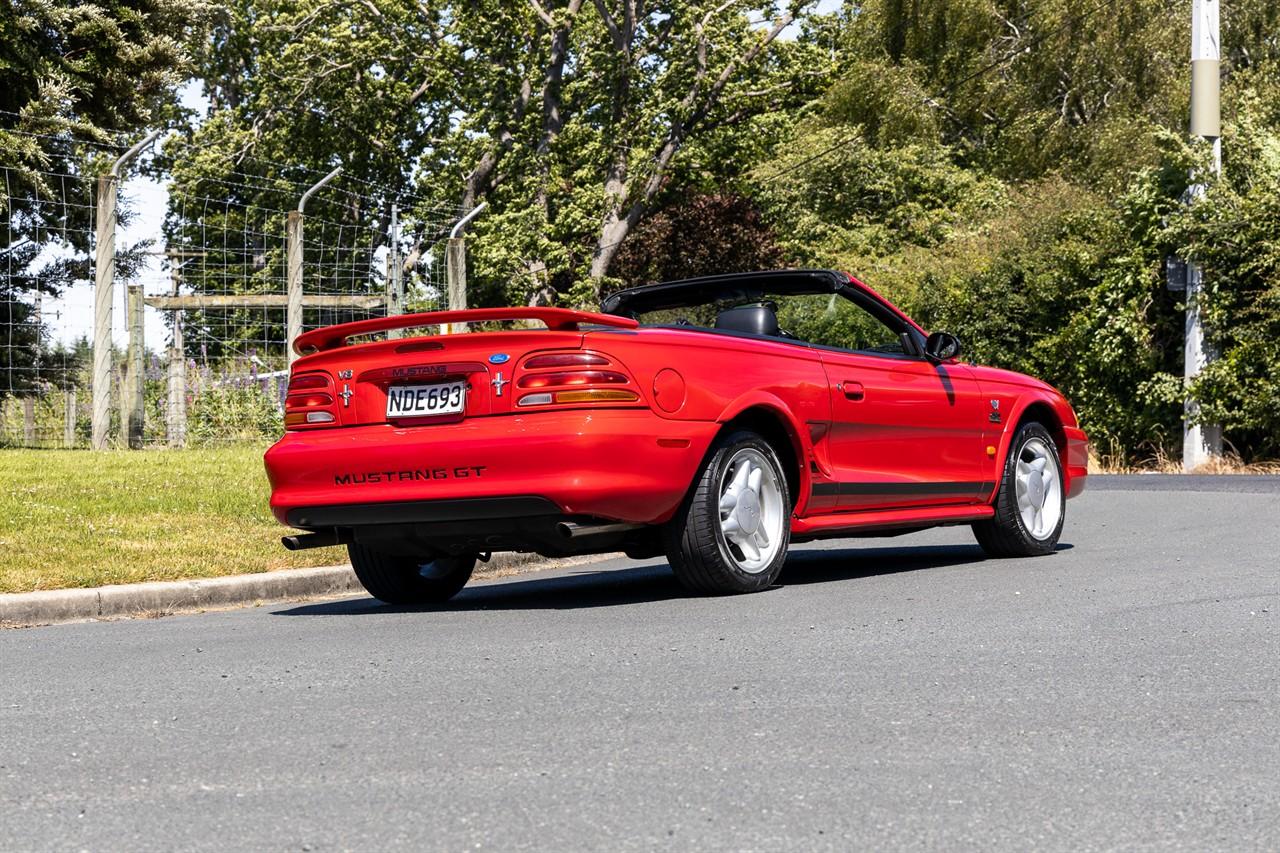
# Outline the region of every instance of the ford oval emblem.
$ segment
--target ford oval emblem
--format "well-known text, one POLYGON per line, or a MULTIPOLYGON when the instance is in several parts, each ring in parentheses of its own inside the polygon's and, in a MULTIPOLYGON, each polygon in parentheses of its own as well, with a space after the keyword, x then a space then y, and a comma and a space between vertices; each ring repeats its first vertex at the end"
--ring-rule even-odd
POLYGON ((490 354, 488 361, 492 364, 496 365, 506 363, 510 357, 507 353, 496 353, 491 355, 490 354))

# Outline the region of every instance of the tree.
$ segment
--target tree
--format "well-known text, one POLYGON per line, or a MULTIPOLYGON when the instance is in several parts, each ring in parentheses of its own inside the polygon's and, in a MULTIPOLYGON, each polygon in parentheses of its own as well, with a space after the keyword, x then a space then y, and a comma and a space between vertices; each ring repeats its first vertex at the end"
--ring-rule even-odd
POLYGON ((1188 19, 1184 6, 1172 14, 1164 2, 1075 4, 1052 0, 1013 4, 951 0, 927 5, 909 0, 868 0, 845 9, 837 35, 842 73, 744 185, 779 234, 791 261, 850 269, 903 305, 928 326, 957 332, 976 359, 1042 376, 1068 394, 1100 452, 1125 460, 1177 453, 1182 415, 1182 306, 1163 284, 1165 256, 1197 257, 1206 267, 1206 310, 1211 338, 1222 354, 1196 386, 1204 415, 1222 423, 1241 454, 1275 453, 1277 379, 1264 342, 1280 333, 1275 305, 1275 193, 1268 143, 1280 127, 1275 78, 1280 67, 1280 8, 1259 0, 1234 5, 1223 34, 1226 178, 1189 214, 1180 203, 1195 155, 1186 141, 1188 19))
POLYGON ((729 194, 700 195, 668 205, 644 220, 632 233, 615 258, 614 276, 628 286, 697 276, 775 268, 783 264, 783 253, 772 230, 764 223, 757 207, 746 197, 729 194))
MULTIPOLYGON (((825 53, 807 41, 781 42, 778 35, 802 13, 804 4, 748 10, 724 3, 581 0, 397 4, 385 0, 351 3, 239 0, 222 14, 198 62, 214 111, 190 139, 194 154, 180 156, 175 171, 185 181, 249 171, 266 187, 279 178, 300 181, 298 166, 317 171, 341 162, 348 177, 386 189, 374 202, 382 218, 394 198, 416 202, 419 222, 445 206, 461 215, 485 200, 491 209, 475 224, 471 266, 481 300, 594 302, 619 248, 642 219, 691 188, 707 192, 741 171, 785 126, 784 109, 809 99, 830 65, 825 53)), ((405 255, 408 265, 441 235, 426 229, 405 255)))
POLYGON ((181 43, 198 27, 204 6, 184 0, 110 0, 92 4, 14 0, 0 8, 0 163, 7 179, 0 189, 0 215, 4 220, 6 242, 0 248, 0 333, 8 343, 0 353, 0 368, 9 377, 5 392, 23 391, 37 381, 41 335, 29 297, 36 292, 55 296, 72 277, 86 275, 92 207, 89 182, 116 153, 122 137, 174 113, 174 88, 182 80, 186 57, 181 43), (61 245, 60 259, 49 262, 43 251, 50 244, 61 245))

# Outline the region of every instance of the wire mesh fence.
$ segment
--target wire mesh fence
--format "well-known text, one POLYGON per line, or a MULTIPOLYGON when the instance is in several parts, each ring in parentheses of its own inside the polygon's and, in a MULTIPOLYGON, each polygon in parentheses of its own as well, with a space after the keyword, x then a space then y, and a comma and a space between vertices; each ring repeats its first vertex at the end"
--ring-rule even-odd
POLYGON ((436 310, 446 306, 444 243, 454 213, 424 206, 411 196, 337 181, 316 191, 305 214, 296 213, 299 201, 315 180, 278 177, 287 167, 238 164, 219 174, 194 176, 180 167, 181 143, 167 147, 136 177, 105 185, 99 178, 122 149, 99 145, 78 151, 73 140, 37 138, 43 147, 66 146, 55 158, 58 169, 32 170, 17 158, 1 160, 0 245, 0 447, 86 447, 92 442, 95 323, 95 291, 102 289, 103 191, 117 193, 112 313, 107 343, 111 405, 105 432, 109 446, 186 446, 277 437, 288 372, 290 332, 395 312, 436 310), (291 242, 300 290, 292 299, 295 328, 290 327, 291 242))

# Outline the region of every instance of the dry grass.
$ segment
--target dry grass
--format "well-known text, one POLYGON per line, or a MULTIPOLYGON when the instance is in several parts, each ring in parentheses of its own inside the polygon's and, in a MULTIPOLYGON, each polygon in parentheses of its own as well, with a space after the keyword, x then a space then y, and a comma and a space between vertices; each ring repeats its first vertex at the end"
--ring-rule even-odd
POLYGON ((346 563, 345 549, 336 548, 290 553, 278 543, 284 529, 270 516, 261 445, 204 450, 111 452, 44 450, 0 450, 0 476, 6 487, 0 499, 0 593, 260 572, 274 569, 346 563))
MULTIPOLYGON (((1100 474, 1129 474, 1152 473, 1180 474, 1184 473, 1181 459, 1170 456, 1162 449, 1157 449, 1135 462, 1120 456, 1098 456, 1091 453, 1089 460, 1089 472, 1100 474)), ((1280 462, 1266 462, 1244 463, 1236 453, 1230 451, 1189 473, 1216 475, 1255 475, 1259 474, 1280 475, 1280 462)))

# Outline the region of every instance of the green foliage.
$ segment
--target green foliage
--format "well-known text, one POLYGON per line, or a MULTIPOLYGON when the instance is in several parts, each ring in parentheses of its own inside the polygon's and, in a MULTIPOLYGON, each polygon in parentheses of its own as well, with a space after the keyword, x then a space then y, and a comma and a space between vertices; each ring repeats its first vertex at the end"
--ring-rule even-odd
POLYGON ((187 436, 191 444, 196 446, 223 443, 231 441, 253 441, 274 440, 284 432, 281 411, 270 397, 254 384, 242 386, 229 383, 204 387, 189 403, 187 436))
POLYGON ((1116 204, 1057 179, 1026 187, 1011 199, 1004 213, 983 231, 959 240, 915 267, 905 276, 916 276, 914 313, 930 328, 946 328, 963 339, 968 355, 977 361, 1035 375, 1057 386, 1071 399, 1096 444, 1105 451, 1136 451, 1169 446, 1178 434, 1180 410, 1152 378, 1180 374, 1181 319, 1163 281, 1161 233, 1150 226, 1177 201, 1159 193, 1157 176, 1149 174, 1116 204))
POLYGON ((1274 458, 1280 454, 1280 314, 1280 107, 1280 81, 1274 68, 1267 74, 1245 74, 1232 99, 1236 119, 1230 126, 1223 146, 1232 153, 1224 167, 1224 178, 1171 229, 1187 256, 1203 265, 1205 282, 1201 304, 1208 340, 1220 357, 1208 365, 1194 387, 1202 420, 1223 424, 1226 435, 1245 457, 1274 458))
MULTIPOLYGON (((1181 435, 1183 306, 1164 286, 1163 261, 1168 254, 1197 259, 1205 266, 1204 310, 1211 340, 1222 354, 1195 386, 1203 418, 1223 423, 1227 437, 1247 460, 1280 451, 1280 387, 1272 343, 1280 334, 1280 214, 1277 210, 1280 119, 1280 8, 1261 0, 1245 0, 1223 18, 1225 178, 1188 212, 1181 203, 1191 167, 1208 175, 1207 159, 1186 145, 1188 15, 1156 0, 1097 7, 1051 0, 1015 5, 948 0, 926 6, 901 0, 870 0, 847 8, 837 29, 842 75, 753 174, 753 192, 792 262, 849 269, 916 315, 927 326, 957 333, 975 360, 1038 375, 1065 391, 1101 451, 1123 457, 1176 454, 1181 435)), ((833 335, 856 338, 859 330, 841 330, 838 318, 827 318, 833 335)))
MULTIPOLYGON (((197 63, 214 111, 190 136, 196 152, 174 164, 179 184, 190 188, 248 169, 259 180, 237 200, 266 206, 292 168, 327 169, 340 161, 348 177, 380 188, 376 217, 410 189, 416 193, 419 214, 445 206, 464 213, 483 199, 490 207, 472 228, 469 250, 474 302, 595 302, 622 244, 648 216, 693 194, 711 194, 765 153, 790 127, 793 112, 816 93, 832 62, 816 41, 826 19, 805 13, 805 3, 766 3, 749 8, 701 0, 558 0, 549 3, 465 2, 327 4, 294 0, 236 0, 223 9, 197 63), (798 16, 807 39, 776 40, 782 25, 798 16)), ((318 198, 316 212, 342 224, 361 212, 318 198)), ((171 229, 194 228, 192 217, 174 210, 171 229)), ((416 233, 419 247, 440 234, 416 233)))
MULTIPOLYGON (((1201 302, 1211 341, 1221 355, 1194 386, 1203 417, 1220 423, 1246 458, 1280 454, 1280 8, 1273 0, 1240 0, 1223 17, 1224 177, 1214 182, 1204 152, 1186 144, 1189 18, 1185 0, 1082 4, 1071 0, 860 0, 829 16, 812 13, 812 4, 780 0, 748 8, 714 0, 232 0, 210 12, 171 0, 89 4, 15 2, 0 10, 0 152, 19 165, 3 201, 8 215, 28 229, 0 249, 0 268, 31 272, 48 240, 66 243, 65 260, 43 266, 38 275, 0 277, 11 361, 0 365, 22 387, 45 383, 25 296, 34 285, 51 292, 85 274, 88 206, 52 215, 30 201, 46 191, 39 170, 85 171, 93 158, 76 141, 119 142, 119 135, 173 114, 172 87, 189 66, 203 83, 212 108, 161 166, 174 180, 166 236, 198 243, 209 229, 228 237, 224 249, 213 245, 186 283, 197 290, 277 291, 284 272, 283 223, 263 213, 293 208, 300 189, 340 162, 343 180, 310 202, 308 216, 370 233, 377 253, 393 202, 406 229, 404 274, 410 294, 426 294, 426 256, 442 237, 439 212, 490 206, 470 229, 471 304, 593 304, 609 288, 656 279, 788 263, 848 269, 935 327, 948 327, 980 361, 1030 372, 1061 386, 1096 440, 1109 453, 1173 453, 1186 391, 1182 388, 1182 304, 1164 287, 1162 260, 1180 255, 1204 266, 1206 288, 1201 302), (1181 204, 1193 166, 1208 192, 1188 209, 1181 204), (183 198, 223 199, 224 205, 184 207, 183 198), (778 25, 794 18, 793 38, 775 38, 778 25)), ((256 391, 219 386, 192 401, 192 437, 276 434, 275 407, 256 391)), ((873 334, 819 301, 787 307, 786 323, 809 336, 875 346, 873 334)), ((342 249, 308 243, 307 268, 349 269, 342 249)), ((280 324, 244 323, 245 335, 259 341, 282 340, 280 324)), ((224 317, 189 312, 188 321, 226 326, 224 317)))
MULTIPOLYGON (((122 138, 175 113, 174 90, 188 68, 183 42, 197 31, 206 5, 188 0, 107 0, 83 4, 66 0, 12 0, 0 7, 0 166, 6 167, 0 189, 0 218, 5 224, 0 256, 0 369, 6 376, 6 391, 26 392, 40 383, 37 354, 43 345, 29 299, 33 291, 56 296, 72 278, 87 278, 91 228, 93 175, 107 172, 114 147, 122 138), (54 260, 44 250, 52 245, 59 250, 54 260)), ((137 258, 136 250, 121 258, 120 271, 124 276, 137 258)))

